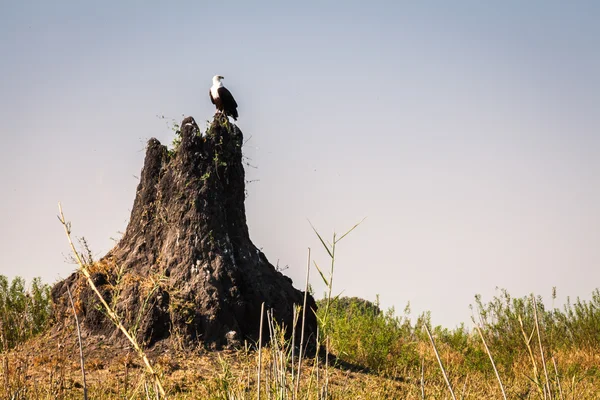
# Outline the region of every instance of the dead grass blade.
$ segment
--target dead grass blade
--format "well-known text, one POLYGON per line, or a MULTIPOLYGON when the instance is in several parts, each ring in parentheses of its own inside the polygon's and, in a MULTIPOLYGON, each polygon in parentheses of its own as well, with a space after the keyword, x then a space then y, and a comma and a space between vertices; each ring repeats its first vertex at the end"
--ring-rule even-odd
POLYGON ((137 342, 137 341, 128 331, 124 326, 118 316, 106 301, 98 290, 92 279, 90 274, 79 253, 76 249, 71 238, 70 223, 66 221, 62 210, 61 204, 59 202, 59 220, 63 226, 72 251, 81 271, 85 277, 89 286, 90 286, 97 296, 114 325, 122 332, 132 345, 139 356, 143 361, 147 370, 152 377, 158 390, 158 394, 164 398, 166 394, 159 377, 155 371, 146 355, 137 342))

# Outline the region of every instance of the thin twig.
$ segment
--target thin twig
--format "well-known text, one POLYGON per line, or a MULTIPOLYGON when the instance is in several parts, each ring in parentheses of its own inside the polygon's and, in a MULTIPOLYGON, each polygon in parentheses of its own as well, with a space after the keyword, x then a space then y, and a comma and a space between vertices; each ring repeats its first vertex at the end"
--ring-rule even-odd
POLYGON ((146 355, 137 342, 135 338, 131 336, 120 320, 118 316, 108 304, 97 288, 92 279, 89 271, 83 262, 79 253, 76 249, 71 238, 70 223, 66 222, 61 205, 59 202, 59 220, 63 226, 71 248, 77 262, 89 285, 95 293, 106 310, 107 314, 115 325, 125 336, 132 344, 136 352, 143 361, 148 371, 154 380, 161 396, 165 397, 166 394, 163 388, 157 373, 155 371, 151 365, 146 355))
POLYGON ((443 375, 453 399, 454 400, 456 400, 456 397, 454 393, 450 382, 447 375, 440 357, 438 352, 433 338, 428 327, 427 323, 424 324, 427 333, 431 342, 435 354, 441 369, 443 375))
POLYGON ((79 322, 78 318, 72 297, 70 290, 69 285, 65 285, 67 286, 67 291, 68 295, 73 311, 77 329, 77 334, 79 343, 80 361, 83 383, 84 400, 87 400, 87 394, 86 375, 84 359, 83 351, 82 346, 82 341, 79 322))

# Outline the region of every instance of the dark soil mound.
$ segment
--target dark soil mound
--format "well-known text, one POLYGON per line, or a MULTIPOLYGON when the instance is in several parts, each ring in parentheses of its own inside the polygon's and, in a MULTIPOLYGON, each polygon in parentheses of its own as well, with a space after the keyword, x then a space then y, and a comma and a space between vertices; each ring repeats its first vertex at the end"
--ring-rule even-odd
MULTIPOLYGON (((294 305, 303 305, 304 293, 292 287, 292 281, 274 268, 250 240, 245 215, 245 181, 242 160, 242 131, 222 117, 217 116, 203 137, 193 118, 187 117, 182 121, 179 145, 172 153, 156 139, 150 139, 130 220, 123 238, 104 258, 89 266, 94 281, 109 304, 113 305, 125 324, 143 343, 150 346, 163 339, 170 338, 185 346, 192 346, 200 342, 211 349, 246 340, 258 341, 261 305, 265 302, 265 310, 273 310, 274 318, 291 333, 294 305)), ((117 333, 114 325, 100 308, 100 303, 79 272, 53 286, 52 294, 58 319, 71 312, 66 291, 69 284, 83 326, 87 334, 99 334, 111 337, 117 333)), ((311 309, 317 309, 314 300, 309 294, 307 305, 306 336, 316 332, 316 319, 311 309)), ((270 336, 265 322, 263 329, 264 341, 270 336)), ((300 332, 300 321, 295 332, 300 332)))

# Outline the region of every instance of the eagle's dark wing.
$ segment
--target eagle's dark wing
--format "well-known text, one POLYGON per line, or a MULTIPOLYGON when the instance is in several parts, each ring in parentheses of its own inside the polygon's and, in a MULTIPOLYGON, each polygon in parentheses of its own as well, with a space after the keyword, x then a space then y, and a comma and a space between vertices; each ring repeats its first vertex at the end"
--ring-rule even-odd
POLYGON ((227 88, 223 87, 218 88, 219 96, 221 99, 226 108, 237 108, 238 106, 235 100, 232 95, 227 88))
POLYGON ((215 101, 212 95, 212 92, 210 88, 209 90, 209 94, 212 104, 215 104, 215 101))

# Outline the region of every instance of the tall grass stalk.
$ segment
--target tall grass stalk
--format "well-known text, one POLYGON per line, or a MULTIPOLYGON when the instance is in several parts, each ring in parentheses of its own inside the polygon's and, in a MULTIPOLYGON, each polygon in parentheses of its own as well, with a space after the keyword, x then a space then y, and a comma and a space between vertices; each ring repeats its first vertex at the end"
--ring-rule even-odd
POLYGON ((262 335, 263 331, 264 313, 264 301, 261 306, 261 312, 259 328, 259 342, 258 355, 257 378, 257 400, 260 400, 261 375, 262 361, 262 335))
POLYGON ((497 369, 491 353, 488 347, 483 334, 478 324, 475 324, 475 327, 481 338, 484 345, 484 347, 488 355, 497 379, 499 383, 502 393, 504 400, 508 400, 507 399, 503 384, 497 369))
MULTIPOLYGON (((329 382, 329 368, 328 370, 329 362, 329 351, 327 351, 325 355, 325 389, 324 398, 328 400, 329 382)), ((329 337, 328 335, 325 339, 326 347, 328 350, 329 348, 329 337)))
POLYGON ((467 387, 468 377, 469 379, 469 375, 468 373, 465 377, 465 380, 463 384, 463 387, 461 395, 461 400, 463 400, 465 397, 467 387))
POLYGON ((297 371, 298 375, 298 378, 295 384, 294 391, 294 399, 296 399, 298 394, 300 381, 300 377, 302 364, 303 353, 303 349, 305 330, 306 312, 307 304, 307 300, 309 284, 310 271, 311 261, 311 249, 309 246, 308 251, 307 266, 306 279, 302 311, 302 318, 301 331, 299 351, 298 362, 298 367, 297 371))
POLYGON ((329 278, 328 280, 315 262, 314 264, 321 276, 327 288, 326 307, 323 319, 323 326, 326 326, 328 316, 332 299, 331 297, 332 293, 332 284, 334 272, 336 245, 361 224, 364 220, 364 218, 338 238, 335 232, 333 234, 333 239, 331 243, 326 243, 322 237, 310 222, 309 223, 330 257, 330 265, 329 278))
POLYGON ((6 338, 4 332, 4 320, 0 318, 0 344, 2 345, 3 355, 3 374, 5 381, 4 387, 8 388, 10 381, 9 374, 9 364, 7 350, 8 348, 6 338))
POLYGON ((453 399, 453 400, 457 400, 453 390, 450 382, 447 375, 437 349, 433 338, 431 334, 427 323, 425 323, 424 326, 431 343, 436 357, 446 383, 453 399))
POLYGON ((564 400, 562 388, 561 384, 558 370, 556 361, 554 356, 550 357, 552 358, 554 368, 556 376, 557 383, 559 392, 560 399, 563 400, 564 400))
MULTIPOLYGON (((324 314, 322 318, 316 315, 319 320, 323 332, 325 347, 325 394, 327 394, 329 378, 328 363, 328 355, 330 351, 328 336, 330 335, 328 322, 329 314, 332 302, 332 292, 335 263, 336 245, 361 224, 365 218, 352 227, 339 237, 334 231, 331 243, 327 243, 312 224, 309 222, 314 232, 327 252, 330 258, 330 269, 328 279, 325 276, 323 272, 319 267, 316 262, 313 262, 327 288, 326 305, 324 314)), ((317 326, 317 336, 316 340, 317 346, 315 359, 318 366, 319 361, 319 352, 320 348, 319 333, 319 326, 317 326)), ((321 397, 321 388, 319 384, 319 368, 317 367, 316 373, 318 397, 321 397)), ((340 296, 338 295, 336 299, 340 296)))
POLYGON ((67 291, 69 299, 73 312, 75 320, 77 331, 78 341, 79 345, 80 361, 82 375, 82 379, 84 396, 84 400, 88 400, 87 391, 86 376, 84 356, 83 351, 81 334, 79 321, 70 290, 69 286, 67 284, 67 291))
POLYGON ((159 377, 155 371, 146 355, 136 340, 123 325, 119 317, 115 312, 108 304, 97 288, 92 279, 89 271, 75 247, 71 238, 71 224, 65 220, 61 205, 62 204, 58 203, 59 213, 59 220, 63 226, 72 251, 79 266, 80 270, 86 278, 88 284, 97 296, 114 325, 122 332, 132 345, 134 349, 145 365, 148 372, 152 377, 157 389, 157 394, 163 397, 167 396, 165 392, 159 377))
POLYGON ((422 358, 421 361, 421 365, 420 382, 421 396, 422 400, 426 399, 425 398, 425 394, 424 377, 424 358, 422 358))
POLYGON ((534 355, 533 350, 531 346, 531 342, 535 333, 535 326, 529 336, 529 338, 525 331, 524 324, 521 315, 519 315, 518 319, 527 350, 528 350, 529 357, 531 361, 534 375, 532 380, 536 385, 541 394, 543 395, 543 391, 541 389, 541 384, 539 380, 539 373, 537 368, 537 364, 534 355))
MULTIPOLYGON (((295 374, 294 375, 295 359, 295 344, 296 326, 298 315, 299 310, 296 305, 295 303, 293 306, 293 322, 292 326, 291 349, 291 380, 292 384, 294 384, 294 380, 295 374)), ((293 390, 292 393, 294 393, 293 390)))
POLYGON ((318 394, 320 392, 319 377, 319 335, 320 331, 319 326, 317 326, 316 331, 316 342, 317 344, 315 352, 315 356, 316 376, 316 386, 318 394))
POLYGON ((546 380, 546 384, 548 391, 548 395, 551 400, 553 399, 549 376, 547 369, 541 337, 538 318, 537 309, 537 304, 534 294, 531 295, 533 301, 534 311, 534 316, 535 326, 537 333, 538 340, 540 351, 542 363, 546 380))

